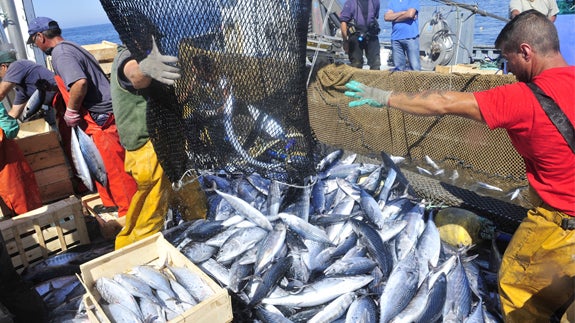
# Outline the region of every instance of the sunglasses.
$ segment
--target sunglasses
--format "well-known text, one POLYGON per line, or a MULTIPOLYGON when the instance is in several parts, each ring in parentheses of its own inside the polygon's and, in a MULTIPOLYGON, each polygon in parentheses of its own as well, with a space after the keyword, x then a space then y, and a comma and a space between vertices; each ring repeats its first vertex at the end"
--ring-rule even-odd
POLYGON ((38 36, 41 33, 36 33, 32 38, 32 43, 31 41, 30 46, 35 47, 37 47, 36 42, 36 40, 38 36))

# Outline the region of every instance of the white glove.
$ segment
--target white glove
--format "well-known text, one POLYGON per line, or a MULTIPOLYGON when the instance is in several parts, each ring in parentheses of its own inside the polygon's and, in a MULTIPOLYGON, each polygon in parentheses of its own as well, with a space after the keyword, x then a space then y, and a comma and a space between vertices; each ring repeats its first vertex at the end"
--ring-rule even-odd
POLYGON ((370 87, 363 84, 359 82, 352 80, 345 85, 349 90, 345 92, 346 96, 354 98, 359 99, 354 101, 349 102, 349 107, 355 107, 366 104, 379 108, 389 106, 389 98, 393 92, 370 87))
POLYGON ((153 36, 152 35, 153 46, 149 55, 139 63, 139 67, 142 73, 166 85, 173 85, 181 76, 179 68, 173 65, 178 61, 177 57, 166 55, 162 55, 159 51, 153 36))

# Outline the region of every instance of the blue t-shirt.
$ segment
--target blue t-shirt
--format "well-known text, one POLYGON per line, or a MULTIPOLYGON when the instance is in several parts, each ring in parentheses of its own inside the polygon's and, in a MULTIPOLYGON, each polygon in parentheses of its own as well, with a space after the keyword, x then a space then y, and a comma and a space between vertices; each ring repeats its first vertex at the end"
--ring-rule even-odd
POLYGON ((64 81, 68 89, 72 84, 81 79, 87 79, 88 83, 88 87, 86 95, 82 103, 82 107, 93 113, 112 113, 112 104, 110 86, 109 80, 100 67, 96 59, 86 50, 80 46, 67 41, 63 41, 54 47, 52 51, 52 64, 54 68, 55 74, 60 76, 64 81))
MULTIPOLYGON (((40 80, 44 80, 47 81, 52 89, 56 89, 57 88, 53 72, 42 66, 30 60, 18 60, 11 63, 10 64, 6 73, 2 80, 11 83, 15 84, 15 91, 16 93, 14 103, 16 105, 25 103, 37 89, 36 82, 40 80)), ((43 104, 51 105, 53 97, 56 92, 53 90, 46 92, 46 96, 43 104)))
POLYGON ((415 9, 417 12, 415 19, 409 21, 393 22, 392 27, 391 40, 399 40, 413 38, 417 37, 419 34, 418 20, 419 6, 419 0, 390 0, 388 4, 388 10, 395 12, 405 11, 411 8, 415 9))
POLYGON ((373 21, 377 22, 379 17, 380 5, 380 0, 347 0, 344 5, 340 14, 340 21, 349 23, 354 18, 356 29, 359 31, 366 32, 369 22, 373 21), (366 17, 363 15, 362 6, 366 4, 368 9, 366 17))

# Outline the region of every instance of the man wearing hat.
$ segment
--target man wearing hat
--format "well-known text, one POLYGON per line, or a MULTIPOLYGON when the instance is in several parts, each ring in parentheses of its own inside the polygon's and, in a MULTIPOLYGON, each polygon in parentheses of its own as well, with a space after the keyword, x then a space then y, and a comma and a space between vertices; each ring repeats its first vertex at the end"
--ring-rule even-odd
POLYGON ((28 30, 29 36, 28 43, 39 48, 45 53, 52 56, 52 64, 54 69, 56 82, 66 104, 63 120, 70 127, 78 126, 91 136, 101 155, 108 175, 108 186, 105 187, 96 181, 96 186, 104 207, 111 209, 117 208, 119 216, 123 216, 127 213, 131 199, 137 188, 134 179, 124 171, 124 164, 125 152, 120 142, 113 112, 109 80, 92 54, 77 44, 67 41, 62 37, 60 28, 57 22, 50 18, 44 17, 37 17, 30 21, 28 30))
MULTIPOLYGON (((14 89, 16 94, 11 108, 9 112, 10 116, 24 120, 30 119, 39 109, 43 105, 57 107, 58 98, 56 95, 58 91, 54 77, 54 73, 43 66, 29 60, 17 60, 15 50, 0 49, 0 100, 2 100, 14 89)), ((51 125, 54 125, 53 114, 53 110, 46 118, 51 125)))

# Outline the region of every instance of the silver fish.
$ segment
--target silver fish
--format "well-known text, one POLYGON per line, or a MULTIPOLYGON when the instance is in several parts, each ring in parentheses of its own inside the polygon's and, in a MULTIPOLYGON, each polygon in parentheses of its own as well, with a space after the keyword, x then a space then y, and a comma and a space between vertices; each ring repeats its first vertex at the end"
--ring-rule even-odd
POLYGON ((316 169, 317 172, 322 172, 326 170, 336 162, 343 156, 343 152, 342 148, 331 152, 327 155, 317 164, 316 169))
POLYGON ((121 285, 112 279, 107 277, 100 277, 95 281, 95 285, 96 289, 100 295, 104 300, 110 304, 120 304, 126 307, 130 311, 137 317, 141 320, 142 316, 139 306, 133 295, 121 285))
POLYGON ((132 322, 136 323, 139 322, 143 322, 142 318, 134 313, 134 312, 127 307, 120 303, 113 303, 111 304, 102 304, 102 308, 109 319, 110 319, 114 322, 126 322, 124 323, 132 322))
POLYGON ((76 133, 75 127, 71 129, 72 132, 70 137, 72 142, 70 143, 72 160, 77 173, 76 175, 82 182, 86 187, 89 191, 94 191, 94 184, 91 175, 90 171, 87 164, 84 156, 82 153, 79 142, 78 137, 76 133))
POLYGON ((380 323, 388 322, 405 308, 411 300, 417 291, 418 277, 418 273, 417 262, 414 249, 412 249, 393 269, 380 296, 380 323))
POLYGON ((440 167, 427 155, 425 155, 424 158, 427 164, 429 165, 436 170, 440 170, 440 167))
POLYGON ((170 297, 175 298, 176 296, 171 288, 168 277, 167 277, 159 270, 149 265, 139 265, 132 269, 134 274, 138 277, 145 281, 153 288, 157 290, 161 290, 170 296, 170 297))
POLYGON ((174 292, 179 300, 188 304, 193 305, 197 305, 197 301, 196 300, 187 290, 187 289, 175 280, 170 278, 169 280, 170 284, 171 287, 174 292))
POLYGON ((312 225, 300 218, 294 215, 286 213, 281 213, 278 215, 282 220, 283 222, 287 224, 289 228, 298 233, 298 234, 306 239, 314 240, 320 242, 328 244, 332 244, 325 232, 317 227, 312 225))
POLYGON ((452 271, 447 275, 447 296, 443 310, 443 317, 446 319, 454 319, 461 322, 468 316, 471 310, 472 292, 463 265, 462 265, 460 256, 458 254, 456 264, 452 271))
POLYGON ((481 188, 491 190, 498 191, 502 192, 503 190, 500 188, 483 182, 479 181, 477 182, 476 183, 479 188, 481 188))
POLYGON ((304 287, 300 293, 296 294, 289 294, 285 296, 264 298, 262 302, 266 304, 291 306, 298 307, 309 307, 324 304, 346 293, 352 292, 368 284, 373 278, 372 276, 358 276, 336 277, 328 278, 324 278, 316 281, 304 287))
POLYGON ((331 322, 344 314, 356 297, 356 294, 352 292, 348 292, 340 296, 331 302, 309 320, 308 323, 316 323, 331 322))
POLYGON ((206 299, 211 296, 215 293, 211 287, 197 274, 191 271, 190 269, 182 267, 177 267, 169 266, 168 268, 170 272, 174 275, 177 281, 187 289, 198 302, 200 302, 206 299))
POLYGON ((267 231, 258 226, 241 229, 237 231, 229 237, 219 250, 216 257, 216 260, 221 263, 225 263, 229 262, 249 249, 253 247, 265 237, 267 233, 267 231))
POLYGON ((46 92, 40 89, 36 89, 27 101, 22 113, 19 118, 22 122, 27 120, 39 111, 42 106, 45 99, 46 92))
POLYGON ((377 305, 371 297, 365 296, 361 296, 356 298, 349 307, 345 319, 345 323, 376 323, 377 318, 377 314, 376 309, 377 305))
POLYGON ((281 250, 284 248, 287 229, 283 223, 278 223, 272 231, 268 233, 266 237, 260 243, 258 248, 256 261, 254 270, 256 275, 260 275, 263 270, 268 265, 276 258, 277 258, 281 250))
POLYGON ((242 215, 262 228, 266 230, 271 231, 273 228, 269 220, 258 210, 243 200, 235 196, 216 190, 216 193, 223 197, 229 203, 242 215))
POLYGON ((83 155, 89 170, 94 179, 99 182, 102 186, 107 187, 108 183, 107 179, 107 175, 103 160, 99 151, 91 137, 86 134, 82 129, 77 126, 74 128, 78 137, 79 146, 81 151, 83 155))
POLYGON ((204 272, 208 274, 223 285, 228 286, 231 284, 229 279, 230 275, 228 268, 222 265, 212 258, 211 258, 198 265, 204 272))
POLYGON ((146 298, 152 301, 156 301, 155 296, 152 289, 148 283, 140 278, 134 275, 126 273, 119 273, 114 275, 113 279, 124 287, 129 292, 136 297, 142 298, 146 298))

